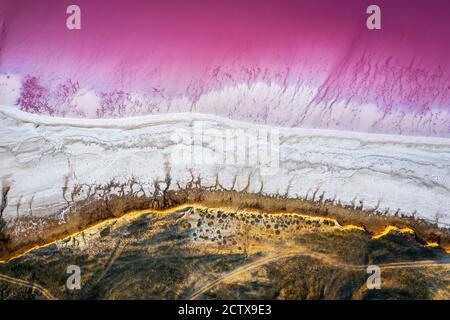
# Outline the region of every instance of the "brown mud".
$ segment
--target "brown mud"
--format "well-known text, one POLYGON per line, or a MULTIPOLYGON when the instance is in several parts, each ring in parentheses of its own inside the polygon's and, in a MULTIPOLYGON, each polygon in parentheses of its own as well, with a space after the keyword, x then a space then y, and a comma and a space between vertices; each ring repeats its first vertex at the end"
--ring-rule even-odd
MULTIPOLYGON (((240 191, 226 190, 216 190, 201 187, 189 186, 187 188, 177 191, 162 190, 157 187, 153 196, 140 195, 136 192, 126 194, 125 192, 96 199, 90 196, 72 203, 65 210, 64 215, 43 217, 27 216, 16 218, 0 225, 0 261, 5 262, 22 255, 36 248, 50 244, 80 232, 95 225, 132 213, 159 211, 169 211, 180 206, 198 205, 210 208, 221 208, 225 211, 239 210, 255 213, 280 214, 299 214, 314 217, 321 217, 335 220, 342 226, 350 226, 362 228, 373 236, 382 233, 387 227, 413 230, 417 242, 424 245, 439 246, 445 251, 450 252, 450 234, 448 230, 426 221, 401 215, 389 215, 386 211, 370 210, 365 210, 360 206, 345 206, 330 199, 324 199, 323 195, 315 196, 310 199, 294 199, 283 196, 271 196, 262 194, 249 193, 245 190, 240 191)), ((81 188, 76 188, 72 192, 72 200, 74 195, 79 194, 81 188)), ((0 224, 3 221, 0 215, 0 224)))

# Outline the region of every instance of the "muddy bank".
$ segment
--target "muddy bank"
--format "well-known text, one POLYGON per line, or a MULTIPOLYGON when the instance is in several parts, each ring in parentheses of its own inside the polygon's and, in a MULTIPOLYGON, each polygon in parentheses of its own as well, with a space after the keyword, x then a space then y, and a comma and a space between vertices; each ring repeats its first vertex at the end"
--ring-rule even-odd
MULTIPOLYGON (((401 229, 408 228, 413 230, 417 241, 421 244, 439 246, 448 252, 450 248, 450 234, 448 230, 426 221, 400 215, 389 215, 385 212, 374 210, 369 211, 363 210, 361 205, 344 206, 331 199, 326 199, 321 195, 313 195, 311 200, 288 198, 284 196, 269 196, 261 193, 255 194, 244 191, 216 190, 193 185, 178 191, 168 191, 157 187, 153 197, 142 196, 137 192, 123 193, 105 196, 101 198, 88 197, 84 200, 71 203, 57 216, 41 217, 26 216, 13 219, 3 224, 0 237, 0 260, 6 261, 33 249, 70 236, 97 224, 118 218, 129 213, 134 213, 165 210, 169 211, 183 205, 199 205, 209 208, 221 209, 226 212, 238 210, 250 213, 287 214, 293 213, 316 217, 324 217, 335 220, 342 226, 350 225, 362 228, 372 235, 381 233, 388 226, 394 226, 401 229)), ((108 189, 122 187, 116 184, 108 186, 108 189)), ((76 187, 72 192, 72 196, 82 189, 76 187)))

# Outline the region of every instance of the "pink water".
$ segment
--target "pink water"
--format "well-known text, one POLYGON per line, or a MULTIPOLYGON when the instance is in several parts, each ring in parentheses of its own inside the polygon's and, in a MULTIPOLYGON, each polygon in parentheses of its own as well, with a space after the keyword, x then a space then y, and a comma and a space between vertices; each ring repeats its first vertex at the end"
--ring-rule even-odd
POLYGON ((450 137, 450 0, 374 0, 323 0, 317 1, 295 0, 111 0, 107 1, 91 0, 1 0, 0 74, 20 76, 21 86, 16 105, 24 110, 60 116, 95 117, 123 117, 133 115, 172 112, 205 112, 247 121, 284 126, 324 128, 450 137), (82 30, 66 29, 66 9, 69 4, 78 4, 81 9, 82 30), (368 30, 366 26, 368 4, 379 4, 382 14, 382 30, 368 30), (75 100, 87 92, 98 99, 75 100))

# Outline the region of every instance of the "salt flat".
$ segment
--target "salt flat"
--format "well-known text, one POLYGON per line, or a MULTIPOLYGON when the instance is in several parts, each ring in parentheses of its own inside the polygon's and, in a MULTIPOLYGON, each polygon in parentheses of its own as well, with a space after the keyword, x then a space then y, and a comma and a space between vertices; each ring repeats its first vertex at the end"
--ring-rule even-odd
MULTIPOLYGON (((153 193, 155 179, 163 182, 168 171, 171 179, 170 189, 182 188, 194 177, 201 177, 202 187, 212 186, 218 180, 223 187, 267 194, 277 194, 318 200, 320 196, 367 209, 389 210, 393 215, 396 211, 408 215, 414 215, 443 224, 450 224, 450 139, 444 138, 406 136, 309 129, 278 128, 231 120, 215 116, 192 113, 157 115, 119 119, 80 119, 58 118, 25 113, 13 107, 0 106, 0 175, 3 187, 9 186, 8 202, 2 216, 7 220, 16 216, 56 214, 67 204, 62 189, 82 185, 102 185, 113 181, 126 182, 134 178, 141 182, 147 195, 153 193), (271 132, 277 138, 275 152, 268 172, 265 164, 258 165, 247 161, 207 161, 218 157, 217 140, 210 136, 232 130, 239 132, 271 132), (201 161, 189 161, 179 156, 180 149, 202 155, 201 161), (178 139, 196 129, 201 127, 202 139, 178 139)), ((117 193, 131 190, 112 190, 117 193)))

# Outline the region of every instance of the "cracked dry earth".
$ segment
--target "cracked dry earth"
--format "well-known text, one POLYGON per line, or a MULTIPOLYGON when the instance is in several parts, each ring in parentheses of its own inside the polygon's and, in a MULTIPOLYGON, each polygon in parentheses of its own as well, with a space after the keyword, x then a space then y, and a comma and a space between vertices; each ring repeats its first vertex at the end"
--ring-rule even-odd
POLYGON ((179 210, 163 212, 148 212, 125 216, 99 225, 45 247, 39 248, 6 263, 0 264, 0 298, 5 299, 251 299, 257 298, 272 299, 423 299, 450 298, 450 258, 440 249, 421 246, 412 234, 393 232, 374 240, 366 231, 346 229, 330 220, 291 214, 277 215, 186 207, 179 210), (380 290, 367 290, 367 265, 380 265, 383 285, 380 290), (67 290, 66 282, 69 276, 66 272, 69 265, 78 265, 81 270, 81 290, 67 290))

